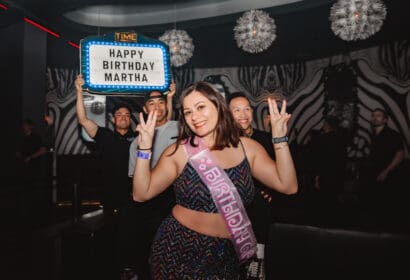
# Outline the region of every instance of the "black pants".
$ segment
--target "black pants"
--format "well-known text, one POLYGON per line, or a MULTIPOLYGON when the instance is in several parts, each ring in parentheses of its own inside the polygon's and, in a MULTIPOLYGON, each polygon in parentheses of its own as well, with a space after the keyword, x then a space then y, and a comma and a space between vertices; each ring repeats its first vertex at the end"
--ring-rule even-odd
POLYGON ((152 241, 161 222, 170 212, 175 203, 173 192, 167 190, 166 192, 150 201, 142 203, 134 202, 130 196, 129 198, 120 209, 118 225, 118 257, 120 270, 127 268, 132 268, 137 272, 138 280, 151 279, 148 261, 152 241))
POLYGON ((247 208, 247 213, 252 224, 253 229, 258 243, 265 244, 268 236, 269 228, 272 219, 270 203, 264 198, 261 193, 261 189, 257 187, 255 197, 253 201, 247 208))

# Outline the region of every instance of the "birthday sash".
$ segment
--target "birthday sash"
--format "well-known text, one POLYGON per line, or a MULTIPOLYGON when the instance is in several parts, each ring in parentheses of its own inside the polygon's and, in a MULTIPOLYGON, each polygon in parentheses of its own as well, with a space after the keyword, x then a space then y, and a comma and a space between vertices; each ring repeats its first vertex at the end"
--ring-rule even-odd
POLYGON ((236 188, 224 170, 217 165, 209 150, 203 143, 201 139, 197 138, 199 142, 197 147, 191 146, 188 140, 184 146, 189 156, 189 162, 195 169, 204 183, 208 188, 215 204, 219 212, 223 217, 225 223, 228 229, 240 263, 245 261, 255 255, 257 248, 257 242, 249 219, 240 197, 236 188))

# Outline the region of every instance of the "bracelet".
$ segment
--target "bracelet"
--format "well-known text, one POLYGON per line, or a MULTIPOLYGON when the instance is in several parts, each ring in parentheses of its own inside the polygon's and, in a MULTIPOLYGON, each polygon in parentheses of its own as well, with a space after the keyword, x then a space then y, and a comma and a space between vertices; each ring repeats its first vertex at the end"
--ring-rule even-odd
POLYGON ((283 148, 288 146, 288 145, 286 142, 279 145, 275 146, 274 147, 275 150, 279 150, 283 148))
POLYGON ((281 137, 276 137, 278 138, 272 137, 272 142, 275 144, 284 142, 288 142, 288 136, 285 136, 281 137))
POLYGON ((142 151, 147 150, 151 150, 152 149, 152 145, 150 148, 141 148, 138 146, 137 145, 137 150, 141 150, 142 151))
POLYGON ((147 160, 151 159, 151 154, 153 153, 149 152, 145 152, 138 150, 136 156, 138 157, 136 158, 147 159, 147 160))

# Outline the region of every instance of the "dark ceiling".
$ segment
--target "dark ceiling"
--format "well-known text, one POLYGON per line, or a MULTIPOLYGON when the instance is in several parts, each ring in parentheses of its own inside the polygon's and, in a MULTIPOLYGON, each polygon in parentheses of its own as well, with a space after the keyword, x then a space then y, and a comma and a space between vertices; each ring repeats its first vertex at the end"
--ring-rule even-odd
MULTIPOLYGON (((247 53, 236 47, 233 29, 237 20, 244 12, 202 19, 178 22, 177 29, 185 29, 193 39, 195 47, 194 55, 187 66, 192 67, 224 67, 240 65, 259 65, 288 63, 296 61, 312 59, 350 51, 399 40, 410 39, 410 0, 384 0, 387 10, 387 16, 380 31, 366 40, 351 42, 344 41, 334 35, 330 27, 329 15, 331 6, 336 1, 324 0, 306 0, 300 2, 274 7, 263 8, 275 21, 277 28, 277 38, 266 51, 256 54, 247 53)), ((133 30, 146 36, 156 38, 162 34, 165 30, 173 28, 175 23, 151 25, 119 27, 115 28, 88 26, 72 22, 63 16, 64 13, 86 6, 99 4, 146 5, 189 5, 200 0, 68 0, 16 0, 12 1, 0 1, 0 3, 7 6, 8 10, 0 9, 0 28, 16 23, 26 16, 35 20, 72 41, 78 43, 80 39, 92 35, 109 33, 115 30, 133 30)))

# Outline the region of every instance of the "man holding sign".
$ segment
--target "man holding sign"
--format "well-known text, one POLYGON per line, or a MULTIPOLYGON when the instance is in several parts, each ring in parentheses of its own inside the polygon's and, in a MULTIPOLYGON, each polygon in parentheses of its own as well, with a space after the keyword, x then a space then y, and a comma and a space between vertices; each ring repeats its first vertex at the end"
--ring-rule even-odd
MULTIPOLYGON (((135 132, 131 130, 131 111, 127 105, 121 104, 115 107, 113 111, 113 115, 114 131, 107 128, 98 126, 95 122, 87 117, 83 97, 83 92, 82 88, 84 81, 80 73, 75 81, 75 85, 77 98, 76 105, 78 122, 84 129, 88 135, 94 140, 97 147, 101 154, 103 172, 102 173, 104 185, 104 199, 103 204, 105 213, 114 214, 116 218, 120 219, 118 232, 126 231, 129 226, 127 224, 128 219, 122 217, 130 215, 129 206, 132 201, 130 196, 131 188, 131 182, 127 175, 128 169, 128 153, 130 144, 136 136, 135 132)), ((119 256, 121 260, 119 266, 123 267, 126 262, 127 251, 122 250, 121 242, 125 242, 129 243, 133 240, 120 240, 117 248, 119 256)), ((114 242, 118 242, 116 237, 114 242)))

